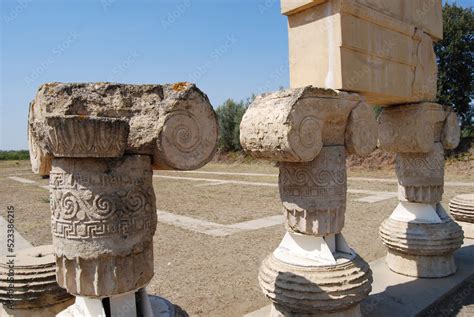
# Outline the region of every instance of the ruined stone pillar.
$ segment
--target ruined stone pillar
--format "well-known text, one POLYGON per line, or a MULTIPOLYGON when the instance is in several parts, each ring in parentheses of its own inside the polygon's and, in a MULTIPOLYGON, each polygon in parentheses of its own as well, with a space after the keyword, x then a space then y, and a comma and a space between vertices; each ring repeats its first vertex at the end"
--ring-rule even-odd
POLYGON ((250 106, 243 118, 240 129, 242 146, 247 152, 255 157, 279 162, 279 186, 287 232, 278 248, 263 261, 258 278, 263 292, 272 302, 272 316, 360 316, 359 303, 370 293, 372 277, 369 265, 348 246, 341 233, 343 227, 347 193, 346 152, 367 155, 376 147, 377 131, 373 110, 359 99, 359 95, 310 87, 305 87, 259 96, 250 106))
POLYGON ((454 197, 450 202, 450 213, 461 227, 463 228, 465 238, 474 239, 474 194, 462 194, 454 197))
POLYGON ((62 310, 74 303, 74 297, 57 284, 55 270, 56 266, 53 248, 50 244, 21 250, 15 253, 15 257, 11 257, 5 256, 0 258, 0 303, 3 307, 0 306, 0 317, 7 317, 14 316, 17 317, 28 317, 32 316, 53 317, 62 310))
POLYGON ((463 243, 463 231, 447 214, 441 204, 444 182, 444 149, 453 149, 458 145, 460 132, 456 114, 446 107, 431 103, 420 103, 384 108, 379 120, 379 135, 381 148, 396 153, 396 172, 398 179, 399 204, 390 217, 383 222, 380 228, 380 237, 388 249, 387 263, 391 270, 401 274, 418 277, 443 277, 456 273, 453 254, 463 243))
POLYGON ((51 83, 41 86, 35 99, 30 106, 29 124, 30 146, 34 170, 42 174, 50 173, 50 198, 53 242, 57 265, 57 283, 70 293, 85 298, 79 302, 87 302, 91 299, 109 298, 113 316, 114 301, 132 300, 135 309, 135 292, 145 287, 154 276, 153 241, 157 221, 155 196, 152 182, 154 169, 174 169, 187 170, 201 167, 210 160, 216 148, 218 129, 215 114, 206 95, 190 83, 179 83, 172 85, 128 85, 104 83, 74 84, 51 83))

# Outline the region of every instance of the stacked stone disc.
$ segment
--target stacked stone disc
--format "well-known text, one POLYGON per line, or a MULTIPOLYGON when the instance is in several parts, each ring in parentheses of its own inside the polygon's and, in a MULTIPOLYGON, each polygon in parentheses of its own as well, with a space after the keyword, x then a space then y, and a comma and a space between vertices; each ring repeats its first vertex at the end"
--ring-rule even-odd
POLYGON ((47 245, 22 250, 17 252, 15 257, 3 257, 0 261, 0 300, 8 314, 12 314, 16 316, 33 316, 35 312, 44 316, 53 316, 73 302, 73 297, 58 285, 56 281, 56 264, 52 245, 47 245), (13 259, 13 264, 8 263, 13 259), (13 281, 8 277, 13 276, 13 281))
POLYGON ((450 213, 461 226, 464 232, 464 236, 467 238, 474 239, 474 194, 462 194, 454 197, 451 201, 449 206, 450 208, 450 213))
POLYGON ((274 255, 269 255, 263 262, 258 276, 260 285, 265 295, 274 302, 272 316, 315 316, 316 311, 318 316, 336 316, 340 313, 344 316, 358 316, 358 304, 367 297, 371 290, 372 277, 369 266, 363 259, 358 256, 349 261, 340 260, 337 265, 304 267, 288 264, 276 259, 274 255))
POLYGON ((424 277, 437 278, 447 276, 456 272, 456 266, 453 255, 454 252, 461 247, 463 240, 463 234, 458 225, 449 217, 441 206, 438 206, 437 212, 441 220, 441 223, 412 223, 395 220, 389 217, 382 224, 380 228, 380 237, 384 245, 386 245, 389 251, 387 254, 387 262, 391 269, 399 273, 412 276, 417 274, 424 277))

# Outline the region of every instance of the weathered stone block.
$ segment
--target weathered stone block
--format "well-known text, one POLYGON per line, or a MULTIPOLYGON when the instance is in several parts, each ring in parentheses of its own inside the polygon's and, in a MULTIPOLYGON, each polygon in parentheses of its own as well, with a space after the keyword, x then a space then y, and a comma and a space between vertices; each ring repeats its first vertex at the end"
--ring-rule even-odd
POLYGON ((441 141, 443 145, 444 149, 451 150, 455 149, 459 145, 460 139, 461 130, 457 115, 455 112, 450 112, 448 115, 444 124, 441 136, 441 141))
MULTIPOLYGON (((290 82, 292 89, 309 85, 356 92, 364 96, 369 104, 385 105, 436 100, 437 68, 432 38, 415 24, 421 19, 402 19, 403 13, 396 14, 397 8, 391 8, 391 3, 396 1, 379 1, 369 0, 359 1, 339 0, 337 1, 327 1, 318 5, 314 2, 304 1, 303 10, 293 9, 288 17, 289 27, 290 82), (388 13, 392 11, 394 16, 400 15, 396 19, 388 13), (376 6, 370 2, 376 2, 380 4, 376 6)), ((436 16, 441 22, 441 6, 436 16)), ((416 6, 413 0, 407 7, 416 6)), ((426 11, 429 16, 435 10, 426 11)), ((415 13, 420 11, 402 10, 415 13)), ((395 3, 394 7, 401 7, 395 3)))
POLYGON ((397 153, 396 160, 396 172, 399 184, 398 186, 399 198, 402 201, 406 201, 420 203, 437 203, 441 201, 444 190, 444 151, 440 142, 436 142, 434 150, 428 153, 397 153))
MULTIPOLYGON (((50 172, 51 168, 52 158, 53 160, 52 154, 44 153, 41 148, 38 144, 38 141, 32 133, 31 128, 29 123, 28 125, 28 140, 30 161, 32 168, 33 173, 38 174, 42 176, 48 176, 50 172)), ((32 114, 30 110, 29 114, 29 118, 28 122, 32 122, 31 118, 32 114)))
POLYGON ((435 39, 442 39, 443 35, 442 6, 441 0, 399 0, 395 1, 391 0, 328 0, 281 0, 281 12, 285 15, 291 15, 322 3, 330 1, 337 5, 337 3, 355 3, 372 9, 395 19, 412 25, 431 35, 435 39))
POLYGON ((445 143, 448 149, 452 148, 459 142, 460 132, 456 116, 450 108, 437 104, 429 103, 414 104, 402 105, 384 108, 378 120, 379 131, 378 131, 380 146, 383 150, 399 153, 427 153, 433 151, 435 142, 443 141, 443 146, 445 143))
POLYGON ((111 159, 95 158, 76 158, 54 159, 50 179, 50 196, 53 242, 57 259, 57 276, 59 284, 73 294, 94 297, 106 297, 135 290, 145 286, 153 276, 153 254, 152 241, 157 222, 155 196, 152 185, 152 173, 150 156, 127 155, 120 158, 111 159))
POLYGON ((30 147, 34 169, 43 173, 48 167, 53 156, 68 157, 115 157, 125 153, 149 155, 153 157, 153 164, 155 169, 192 169, 200 167, 209 161, 216 150, 218 127, 215 114, 206 95, 191 83, 182 83, 162 85, 135 85, 104 83, 90 83, 78 84, 50 83, 41 86, 34 101, 30 105, 29 123, 30 147), (61 142, 57 142, 56 136, 62 137, 61 142))
POLYGON ((306 163, 280 163, 279 188, 285 217, 287 221, 287 229, 294 232, 317 236, 325 236, 332 234, 340 233, 344 225, 346 202, 347 183, 345 150, 343 146, 325 146, 313 161, 306 163))
POLYGON ((376 146, 377 129, 375 127, 375 117, 366 104, 360 100, 359 95, 310 87, 303 88, 286 90, 257 97, 243 117, 240 128, 240 140, 244 149, 254 157, 286 162, 308 162, 313 160, 319 153, 323 145, 347 145, 348 151, 360 154, 367 154, 373 151, 376 146), (362 134, 356 133, 364 128, 367 130, 362 134))
POLYGON ((349 154, 353 154, 361 156, 367 156, 375 150, 377 144, 378 136, 377 130, 378 128, 373 109, 367 103, 362 103, 352 110, 348 122, 345 133, 345 143, 346 149, 349 154))

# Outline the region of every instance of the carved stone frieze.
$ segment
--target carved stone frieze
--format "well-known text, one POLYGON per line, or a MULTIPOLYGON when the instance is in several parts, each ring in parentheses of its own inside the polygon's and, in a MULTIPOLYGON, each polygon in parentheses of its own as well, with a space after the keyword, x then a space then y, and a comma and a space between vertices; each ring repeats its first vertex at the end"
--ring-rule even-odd
POLYGON ((346 203, 347 181, 345 159, 345 146, 325 146, 314 160, 308 163, 280 163, 279 189, 288 229, 292 231, 318 236, 324 236, 331 234, 340 233, 344 225, 344 218, 346 203))
POLYGON ((399 183, 399 200, 406 201, 421 203, 436 203, 441 201, 444 189, 444 151, 441 143, 437 142, 434 146, 434 150, 428 153, 397 153, 396 160, 396 172, 399 183))
POLYGON ((128 155, 121 158, 113 159, 90 158, 86 159, 54 159, 50 179, 51 213, 53 241, 57 258, 58 270, 58 282, 71 293, 86 296, 107 296, 126 292, 146 284, 153 275, 152 240, 157 223, 155 196, 152 185, 152 173, 150 156, 128 155), (121 268, 113 268, 120 264, 121 268))

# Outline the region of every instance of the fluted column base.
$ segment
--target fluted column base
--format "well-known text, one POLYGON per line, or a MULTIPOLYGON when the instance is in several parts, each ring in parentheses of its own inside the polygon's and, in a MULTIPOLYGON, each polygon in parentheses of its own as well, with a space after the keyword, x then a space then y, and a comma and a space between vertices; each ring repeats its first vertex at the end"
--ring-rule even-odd
POLYGON ((457 269, 454 259, 454 252, 437 256, 428 256, 404 254, 388 249, 386 258, 386 262, 390 269, 395 272, 404 275, 425 278, 442 278, 456 273, 457 269))
POLYGON ((456 221, 463 229, 465 238, 474 239, 474 194, 462 194, 454 197, 451 201, 449 206, 451 215, 453 216, 456 221))
POLYGON ((49 317, 55 317, 59 313, 74 304, 74 297, 64 302, 60 302, 55 305, 39 308, 14 309, 9 309, 3 306, 0 310, 0 317, 9 317, 13 316, 18 317, 30 317, 34 316, 49 317))
POLYGON ((286 263, 278 259, 272 254, 263 261, 259 274, 259 283, 265 295, 272 301, 274 306, 271 316, 329 316, 333 317, 360 316, 359 303, 367 297, 371 290, 372 274, 368 264, 357 255, 350 258, 338 257, 336 265, 308 266, 300 266, 286 263))
POLYGON ((154 275, 153 262, 153 241, 146 241, 137 246, 133 253, 127 256, 98 256, 94 258, 86 259, 82 259, 78 257, 70 259, 64 256, 57 256, 56 260, 57 268, 56 276, 58 284, 65 289, 71 294, 96 298, 103 298, 125 293, 143 288, 147 285, 154 275), (111 294, 106 296, 102 294, 111 294))
POLYGON ((389 268, 395 272, 404 275, 423 278, 439 278, 451 275, 456 272, 456 266, 454 260, 454 252, 461 247, 463 240, 463 232, 460 226, 453 221, 439 204, 433 210, 438 217, 438 222, 419 222, 420 220, 415 219, 411 221, 406 221, 393 219, 394 215, 384 221, 380 228, 380 238, 388 250, 386 261, 389 268))

